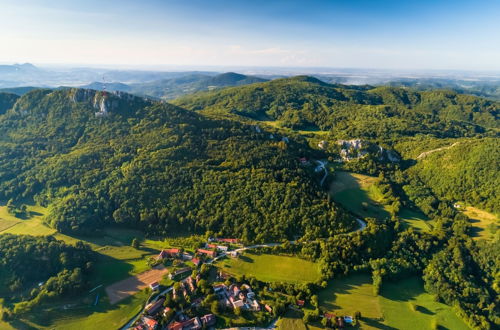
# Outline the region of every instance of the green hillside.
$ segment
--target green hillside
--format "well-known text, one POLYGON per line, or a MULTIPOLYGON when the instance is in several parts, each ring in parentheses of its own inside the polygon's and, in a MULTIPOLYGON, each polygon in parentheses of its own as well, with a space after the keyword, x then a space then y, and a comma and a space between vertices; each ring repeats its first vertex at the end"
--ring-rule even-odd
POLYGON ((500 167, 500 141, 496 139, 475 139, 473 140, 462 140, 448 145, 442 149, 428 154, 423 154, 414 166, 407 170, 411 175, 415 175, 441 199, 463 202, 495 212, 500 212, 500 177, 497 172, 500 167))
POLYGON ((298 164, 297 158, 307 151, 307 146, 299 142, 279 143, 265 132, 257 133, 253 127, 222 120, 209 120, 199 115, 165 103, 154 103, 123 93, 107 93, 77 89, 55 91, 37 90, 24 95, 0 120, 0 131, 5 132, 0 139, 0 199, 11 199, 18 204, 25 197, 32 197, 39 203, 48 207, 47 222, 58 231, 66 233, 88 233, 109 224, 137 227, 156 235, 174 232, 204 232, 208 230, 249 240, 266 241, 299 235, 323 236, 350 230, 355 224, 329 202, 326 192, 321 191, 312 174, 298 164))
POLYGON ((500 103, 472 96, 443 91, 418 92, 406 88, 332 85, 320 81, 312 77, 300 76, 294 78, 278 79, 268 82, 185 96, 178 99, 173 103, 192 110, 208 112, 228 112, 259 120, 278 120, 282 126, 297 129, 305 129, 316 127, 322 130, 331 130, 334 136, 340 138, 379 138, 390 139, 402 136, 412 136, 419 133, 432 134, 439 137, 456 137, 469 135, 499 127, 498 119, 500 103))

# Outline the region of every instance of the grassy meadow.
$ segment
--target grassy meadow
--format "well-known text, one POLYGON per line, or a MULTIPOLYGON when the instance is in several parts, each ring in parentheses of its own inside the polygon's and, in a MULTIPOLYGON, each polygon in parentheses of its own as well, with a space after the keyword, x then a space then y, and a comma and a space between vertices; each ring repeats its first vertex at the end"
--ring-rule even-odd
MULTIPOLYGON (((334 200, 353 213, 361 217, 385 218, 390 216, 390 206, 383 204, 384 196, 376 184, 380 180, 379 178, 350 172, 336 171, 334 179, 330 187, 330 193, 334 200)), ((425 215, 420 212, 414 211, 406 208, 402 208, 398 215, 406 224, 418 230, 429 230, 431 223, 425 215)))
POLYGON ((474 239, 492 239, 497 231, 500 222, 498 216, 494 214, 485 211, 471 206, 467 206, 463 212, 470 220, 473 230, 472 235, 474 239))
POLYGON ((454 310, 449 306, 434 301, 433 296, 425 292, 421 280, 415 277, 398 281, 388 281, 383 284, 379 296, 374 295, 371 277, 367 274, 353 274, 348 277, 332 280, 327 288, 318 294, 320 306, 327 311, 340 315, 353 315, 357 310, 362 313, 361 329, 431 329, 435 324, 444 329, 468 329, 465 323, 456 316, 454 310))
POLYGON ((235 276, 243 275, 252 276, 262 281, 271 282, 291 282, 296 283, 315 282, 321 278, 318 265, 312 262, 295 257, 282 256, 265 254, 257 254, 248 252, 237 258, 227 258, 217 263, 217 266, 223 271, 235 276))

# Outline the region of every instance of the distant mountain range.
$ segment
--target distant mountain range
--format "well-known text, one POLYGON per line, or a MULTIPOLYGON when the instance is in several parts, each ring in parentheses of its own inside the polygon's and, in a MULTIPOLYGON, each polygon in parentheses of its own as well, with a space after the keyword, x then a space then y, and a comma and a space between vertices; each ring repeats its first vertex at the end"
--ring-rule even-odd
POLYGON ((233 86, 238 86, 267 81, 265 79, 231 72, 211 76, 204 74, 188 74, 184 76, 165 79, 157 81, 127 85, 122 83, 106 83, 94 82, 80 87, 99 90, 122 91, 144 96, 149 96, 162 99, 172 99, 185 94, 195 93, 194 92, 211 90, 224 87, 233 86))

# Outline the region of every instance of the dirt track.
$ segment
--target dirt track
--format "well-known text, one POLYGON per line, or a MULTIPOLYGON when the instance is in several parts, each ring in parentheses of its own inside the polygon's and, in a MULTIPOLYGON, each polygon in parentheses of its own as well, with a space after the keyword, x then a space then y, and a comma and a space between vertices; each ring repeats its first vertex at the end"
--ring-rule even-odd
POLYGON ((132 277, 126 279, 108 286, 105 289, 111 304, 115 304, 120 301, 138 292, 147 287, 152 283, 156 281, 160 281, 163 277, 169 271, 164 267, 159 265, 158 267, 132 277))

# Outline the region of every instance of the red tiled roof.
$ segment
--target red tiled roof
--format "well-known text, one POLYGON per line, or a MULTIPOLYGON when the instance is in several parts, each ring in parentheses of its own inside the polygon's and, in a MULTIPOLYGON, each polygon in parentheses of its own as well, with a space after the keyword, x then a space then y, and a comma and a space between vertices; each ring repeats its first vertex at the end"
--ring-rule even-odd
POLYGON ((154 329, 158 324, 159 323, 155 320, 147 317, 144 317, 144 322, 150 329, 154 329))
POLYGON ((206 254, 212 256, 213 258, 216 254, 216 252, 214 251, 202 249, 198 249, 198 251, 197 249, 198 253, 206 254))

